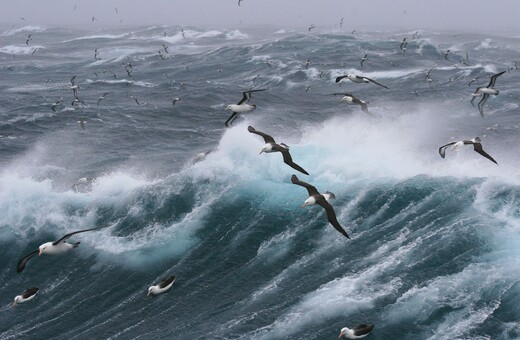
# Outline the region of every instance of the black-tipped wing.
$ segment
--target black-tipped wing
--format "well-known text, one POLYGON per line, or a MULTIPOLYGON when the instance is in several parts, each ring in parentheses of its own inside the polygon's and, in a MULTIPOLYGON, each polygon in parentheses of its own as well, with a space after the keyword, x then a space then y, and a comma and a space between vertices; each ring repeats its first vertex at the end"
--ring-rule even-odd
POLYGON ((388 87, 370 78, 364 77, 363 78, 375 84, 385 88, 388 89, 389 89, 388 87))
POLYGON ((299 180, 296 175, 292 175, 291 178, 291 182, 294 184, 302 186, 306 188, 308 192, 309 196, 315 195, 319 195, 319 193, 315 187, 305 182, 299 180))
POLYGON ((495 74, 492 76, 488 85, 487 88, 493 88, 495 86, 496 80, 499 76, 505 73, 507 71, 502 71, 502 72, 495 74))
POLYGON ((336 216, 335 212, 332 206, 322 197, 321 197, 315 202, 324 208, 326 212, 328 221, 336 230, 349 239, 351 239, 350 238, 347 233, 339 223, 336 216))
POLYGON ((485 104, 489 97, 489 94, 483 94, 482 98, 477 105, 480 113, 482 117, 484 117, 484 113, 483 108, 484 104, 485 104))
POLYGON ((475 151, 493 162, 496 164, 498 164, 493 158, 482 149, 482 147, 481 143, 473 143, 474 148, 474 152, 475 151))
POLYGON ((26 299, 34 295, 38 292, 38 288, 35 287, 27 289, 22 295, 22 298, 25 299, 26 299))
POLYGON ((20 259, 17 265, 17 272, 19 273, 23 271, 26 265, 26 264, 31 258, 39 253, 39 249, 37 249, 20 259))
POLYGON ((167 278, 162 280, 161 281, 159 285, 160 288, 164 288, 166 287, 175 281, 175 276, 171 276, 167 278))
POLYGON ((101 229, 99 228, 91 228, 89 229, 81 230, 69 233, 65 235, 61 238, 54 242, 53 241, 53 245, 57 245, 60 242, 64 241, 73 235, 80 233, 87 232, 87 231, 91 231, 101 229))
POLYGON ((276 143, 274 139, 269 135, 262 132, 258 131, 251 126, 248 126, 248 130, 251 134, 252 133, 256 134, 264 138, 265 143, 276 143))
POLYGON ((360 336, 369 334, 373 329, 375 327, 372 325, 368 325, 362 324, 353 328, 354 334, 356 336, 360 336))
MULTIPOLYGON (((285 163, 290 166, 294 169, 307 175, 309 175, 310 174, 306 171, 300 166, 292 161, 292 158, 288 150, 282 147, 281 146, 279 151, 282 153, 284 162, 285 163)), ((277 150, 279 149, 276 147, 274 148, 277 150)))
POLYGON ((338 83, 343 79, 348 77, 348 75, 344 75, 346 76, 340 76, 335 79, 335 82, 338 83))
POLYGON ((451 142, 447 144, 440 147, 438 151, 439 151, 440 156, 443 158, 445 158, 445 152, 446 148, 450 146, 455 144, 457 142, 451 142))

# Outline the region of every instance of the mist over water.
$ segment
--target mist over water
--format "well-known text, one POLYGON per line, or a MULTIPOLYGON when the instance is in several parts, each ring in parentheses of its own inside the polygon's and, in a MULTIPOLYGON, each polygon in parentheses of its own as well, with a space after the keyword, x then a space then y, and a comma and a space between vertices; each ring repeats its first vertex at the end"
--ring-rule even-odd
POLYGON ((512 66, 520 49, 519 38, 489 35, 420 31, 413 40, 414 31, 346 33, 337 29, 315 32, 286 29, 204 29, 197 26, 150 26, 98 31, 27 26, 4 29, 0 35, 0 200, 0 339, 39 338, 74 339, 187 339, 334 339, 342 327, 365 323, 375 323, 374 339, 514 339, 520 337, 517 266, 520 222, 519 120, 519 71, 512 66), (300 208, 308 193, 289 181, 295 171, 282 162, 280 154, 258 154, 264 141, 247 131, 248 124, 289 145, 293 159, 311 174, 297 176, 322 191, 330 190, 338 197, 332 202, 338 219, 353 238, 347 241, 333 229, 320 207, 300 208), (16 261, 42 244, 72 231, 96 226, 108 226, 103 230, 74 236, 82 244, 67 256, 32 258, 23 273, 16 274, 16 261), (476 87, 488 85, 490 75, 510 68, 495 83, 501 94, 486 101, 484 118, 469 102, 476 87), (498 166, 466 147, 439 157, 438 147, 448 142, 481 136, 484 149, 498 161, 498 166), (224 107, 241 99, 243 90, 267 88, 252 95, 256 110, 239 116, 231 129, 223 126, 230 113, 224 107), (170 292, 146 300, 146 288, 171 274, 178 277, 170 292), (367 102, 373 117, 339 100, 338 92, 349 92, 367 102), (346 73, 363 74, 391 88, 333 80, 346 73), (41 288, 34 300, 10 309, 13 297, 33 285, 41 288), (91 189, 74 192, 71 187, 80 177, 96 177, 91 189), (73 98, 69 80, 74 76, 83 105, 71 106, 73 98), (212 150, 203 161, 193 162, 196 154, 212 150), (398 47, 405 36, 409 40, 405 54, 398 47), (133 64, 130 76, 122 64, 133 64), (365 53, 369 57, 362 68, 360 62, 365 53), (34 35, 28 46, 25 41, 29 33, 34 35), (85 130, 76 122, 86 119, 85 130), (424 78, 430 69, 431 83, 424 78), (100 60, 93 58, 97 48, 100 60), (52 104, 61 101, 53 112, 52 104))

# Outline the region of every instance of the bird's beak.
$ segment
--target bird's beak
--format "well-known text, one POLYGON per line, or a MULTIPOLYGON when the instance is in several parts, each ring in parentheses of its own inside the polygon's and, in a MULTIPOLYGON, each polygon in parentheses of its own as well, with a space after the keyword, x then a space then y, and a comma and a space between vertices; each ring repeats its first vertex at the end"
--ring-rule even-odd
POLYGON ((42 254, 42 251, 40 249, 38 255, 39 256, 43 255, 42 254))
POLYGON ((148 299, 150 296, 151 292, 148 292, 147 295, 148 299))
POLYGON ((261 149, 259 153, 260 154, 262 154, 264 151, 264 149, 261 149))
POLYGON ((304 204, 300 207, 303 208, 307 205, 305 204, 304 204))
POLYGON ((12 307, 15 307, 16 305, 16 301, 14 301, 12 305, 12 307))
POLYGON ((341 331, 338 337, 339 338, 340 338, 345 334, 342 332, 341 331))

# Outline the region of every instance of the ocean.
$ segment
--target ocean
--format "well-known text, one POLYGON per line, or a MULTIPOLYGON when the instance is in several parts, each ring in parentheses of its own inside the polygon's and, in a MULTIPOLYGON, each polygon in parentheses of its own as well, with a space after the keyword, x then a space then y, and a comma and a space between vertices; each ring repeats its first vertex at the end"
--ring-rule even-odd
POLYGON ((520 244, 519 69, 520 37, 437 31, 352 32, 335 27, 313 31, 267 27, 231 29, 161 26, 95 30, 32 26, 0 27, 0 339, 335 339, 342 327, 366 323, 376 325, 368 339, 520 339, 520 244), (300 207, 308 196, 305 189, 290 183, 292 173, 321 191, 332 191, 337 197, 332 203, 339 221, 353 239, 347 240, 330 225, 321 206, 300 207), (18 260, 45 242, 55 240, 69 232, 96 227, 103 229, 75 235, 69 239, 82 245, 65 255, 34 257, 22 273, 15 272, 18 260), (261 137, 247 132, 250 125, 289 145, 293 159, 311 174, 307 177, 284 164, 280 154, 258 154, 264 143, 261 137), (469 100, 477 87, 488 85, 490 75, 505 71, 495 82, 500 93, 486 101, 483 118, 469 100), (437 152, 442 144, 478 136, 498 166, 467 147, 447 151, 445 160, 437 152), (251 95, 257 110, 240 114, 230 129, 223 126, 230 113, 225 106, 239 102, 243 91, 266 88, 251 95), (147 287, 172 274, 177 279, 170 291, 147 299, 147 287), (344 91, 368 102, 371 116, 339 100, 344 91), (361 74, 389 87, 343 81, 336 84, 335 78, 348 73, 361 74), (40 289, 34 300, 12 307, 13 297, 34 286, 40 289), (73 77, 83 104, 74 104, 70 81, 73 77), (91 186, 71 187, 81 177, 95 177, 91 186), (203 160, 195 161, 196 154, 211 151, 203 160), (408 43, 405 53, 399 48, 404 37, 408 43))

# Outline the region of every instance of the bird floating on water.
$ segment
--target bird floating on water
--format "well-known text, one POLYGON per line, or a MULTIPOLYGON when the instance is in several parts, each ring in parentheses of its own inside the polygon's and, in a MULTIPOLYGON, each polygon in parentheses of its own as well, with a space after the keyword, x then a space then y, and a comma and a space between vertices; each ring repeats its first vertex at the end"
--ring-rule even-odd
POLYGON ((171 276, 167 278, 162 280, 159 284, 150 286, 148 290, 147 296, 160 294, 170 289, 175 281, 175 276, 171 276))
POLYGON ((24 293, 23 293, 15 297, 13 303, 13 307, 17 305, 19 303, 24 303, 31 300, 35 297, 37 292, 38 292, 38 288, 35 287, 27 289, 24 293))
POLYGON ((373 325, 369 325, 361 324, 351 329, 347 327, 342 328, 338 337, 339 338, 344 337, 350 339, 357 339, 362 338, 366 336, 372 331, 374 327, 373 325))

